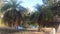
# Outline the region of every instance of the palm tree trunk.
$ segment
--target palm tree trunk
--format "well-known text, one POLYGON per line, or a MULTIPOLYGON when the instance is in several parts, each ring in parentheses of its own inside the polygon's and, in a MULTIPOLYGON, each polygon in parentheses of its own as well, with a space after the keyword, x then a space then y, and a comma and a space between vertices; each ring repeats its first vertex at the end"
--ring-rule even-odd
POLYGON ((15 29, 18 29, 18 25, 17 18, 14 25, 15 29))

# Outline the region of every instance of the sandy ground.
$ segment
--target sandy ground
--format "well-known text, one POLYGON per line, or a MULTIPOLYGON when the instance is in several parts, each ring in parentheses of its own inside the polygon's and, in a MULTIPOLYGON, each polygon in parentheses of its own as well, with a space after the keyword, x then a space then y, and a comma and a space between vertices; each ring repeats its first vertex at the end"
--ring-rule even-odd
POLYGON ((56 34, 60 34, 60 24, 58 30, 56 34))
MULTIPOLYGON (((42 32, 26 32, 22 33, 20 32, 16 32, 14 33, 10 33, 13 34, 48 34, 50 33, 42 32)), ((3 29, 7 29, 5 28, 12 29, 10 28, 9 27, 2 24, 0 24, 0 28, 3 29)), ((60 34, 60 24, 58 30, 56 34, 60 34)), ((48 30, 50 30, 49 28, 48 30)), ((46 29, 45 28, 45 30, 46 30, 46 29)), ((5 34, 5 33, 4 32, 4 34, 5 34)))
POLYGON ((17 34, 45 34, 47 33, 41 32, 27 32, 21 33, 22 32, 18 33, 14 33, 17 34))

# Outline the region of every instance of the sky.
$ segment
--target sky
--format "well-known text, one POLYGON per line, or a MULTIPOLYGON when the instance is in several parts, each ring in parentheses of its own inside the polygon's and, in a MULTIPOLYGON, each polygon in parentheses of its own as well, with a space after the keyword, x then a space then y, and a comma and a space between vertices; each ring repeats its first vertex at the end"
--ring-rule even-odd
POLYGON ((26 8, 29 8, 30 10, 34 10, 34 6, 37 4, 43 5, 41 4, 43 4, 42 0, 21 0, 23 3, 21 5, 26 8))

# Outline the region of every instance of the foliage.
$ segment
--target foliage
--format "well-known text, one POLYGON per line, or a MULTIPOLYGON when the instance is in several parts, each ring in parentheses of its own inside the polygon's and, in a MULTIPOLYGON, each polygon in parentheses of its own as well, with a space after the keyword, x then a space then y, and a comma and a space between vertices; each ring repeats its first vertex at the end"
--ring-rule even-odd
POLYGON ((4 24, 8 24, 8 26, 15 26, 15 28, 18 24, 19 26, 22 19, 22 15, 21 14, 23 13, 20 13, 26 9, 20 5, 21 3, 22 2, 17 2, 17 0, 10 0, 8 1, 3 2, 6 3, 4 5, 1 9, 4 14, 2 15, 4 15, 3 18, 4 24))
MULTIPOLYGON (((38 21, 37 22, 39 26, 39 31, 40 29, 41 28, 45 25, 44 24, 54 21, 53 20, 54 15, 52 10, 51 10, 49 6, 39 5, 37 5, 36 8, 39 14, 38 15, 38 20, 37 18, 38 21)), ((47 24, 46 26, 48 26, 47 24)), ((51 25, 51 24, 50 23, 50 25, 51 25)))
POLYGON ((59 15, 60 11, 60 3, 58 2, 59 3, 50 4, 52 5, 47 5, 48 3, 47 4, 43 6, 42 4, 42 6, 40 5, 41 6, 37 5, 37 7, 36 7, 39 12, 40 12, 38 20, 39 29, 39 31, 41 27, 42 29, 43 25, 46 26, 51 27, 55 27, 57 29, 59 24, 55 22, 53 22, 53 18, 57 15, 59 15))
POLYGON ((54 5, 49 7, 53 10, 54 15, 59 15, 60 17, 60 1, 56 2, 58 3, 52 4, 54 5))
POLYGON ((31 22, 30 25, 37 26, 38 19, 37 21, 39 14, 39 12, 33 12, 35 13, 31 14, 30 19, 31 22))
POLYGON ((18 22, 16 23, 20 25, 20 22, 22 17, 19 11, 13 10, 9 10, 11 11, 7 11, 4 15, 3 18, 4 24, 8 24, 9 26, 13 26, 10 24, 13 24, 14 26, 15 22, 18 22))
POLYGON ((45 6, 41 6, 37 5, 37 10, 38 10, 40 14, 39 13, 39 17, 38 20, 39 18, 38 22, 39 21, 42 19, 45 21, 49 19, 50 20, 52 20, 54 15, 53 15, 52 11, 53 12, 50 8, 51 7, 45 6), (40 7, 41 7, 41 8, 40 9, 40 7))

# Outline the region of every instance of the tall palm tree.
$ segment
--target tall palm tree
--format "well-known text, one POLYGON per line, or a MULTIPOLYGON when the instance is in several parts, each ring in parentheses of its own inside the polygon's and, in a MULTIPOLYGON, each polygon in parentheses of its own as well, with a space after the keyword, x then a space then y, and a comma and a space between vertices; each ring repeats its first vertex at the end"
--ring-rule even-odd
POLYGON ((5 4, 4 5, 1 9, 1 10, 4 14, 3 18, 4 24, 8 25, 7 24, 9 25, 7 26, 15 26, 15 27, 19 25, 20 25, 21 19, 22 21, 22 14, 21 16, 22 9, 24 12, 25 8, 23 8, 20 4, 22 3, 17 1, 19 0, 10 0, 8 1, 4 1, 5 4))

